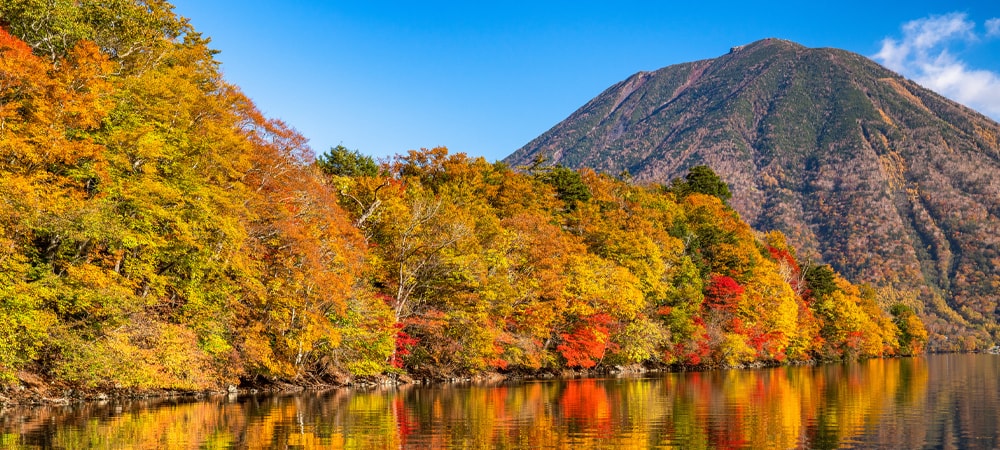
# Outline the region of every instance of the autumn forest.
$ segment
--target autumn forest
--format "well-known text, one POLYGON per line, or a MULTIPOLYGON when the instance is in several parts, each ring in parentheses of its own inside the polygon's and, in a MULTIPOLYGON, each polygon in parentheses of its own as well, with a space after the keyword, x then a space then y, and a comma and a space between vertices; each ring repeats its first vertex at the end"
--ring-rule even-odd
POLYGON ((265 117, 239 89, 223 80, 210 43, 161 0, 84 0, 56 8, 41 0, 3 1, 0 14, 0 386, 32 374, 53 383, 84 389, 219 389, 229 385, 282 381, 302 385, 387 376, 442 379, 498 372, 520 374, 633 367, 734 367, 906 355, 922 352, 928 336, 913 308, 876 288, 852 284, 825 265, 798 258, 779 231, 752 230, 728 204, 730 189, 708 166, 697 166, 669 185, 635 183, 627 173, 607 174, 538 162, 516 168, 440 148, 413 150, 381 162, 341 146, 315 155, 302 136, 281 121, 265 117))

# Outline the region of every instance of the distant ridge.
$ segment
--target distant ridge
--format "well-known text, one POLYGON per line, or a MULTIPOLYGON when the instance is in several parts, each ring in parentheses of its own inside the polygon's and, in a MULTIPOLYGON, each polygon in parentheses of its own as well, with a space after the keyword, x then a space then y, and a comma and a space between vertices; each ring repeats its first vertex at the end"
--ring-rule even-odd
POLYGON ((640 72, 606 90, 557 125, 505 159, 512 165, 528 164, 541 155, 556 164, 617 174, 628 171, 637 182, 666 182, 701 163, 713 167, 733 188, 732 206, 758 230, 781 229, 806 257, 830 264, 856 282, 867 282, 881 289, 881 295, 912 303, 923 311, 932 334, 932 350, 979 349, 996 341, 1000 331, 1000 125, 982 115, 932 92, 858 54, 831 48, 812 49, 786 40, 771 38, 732 48, 729 53, 717 58, 669 66, 652 72, 640 72))

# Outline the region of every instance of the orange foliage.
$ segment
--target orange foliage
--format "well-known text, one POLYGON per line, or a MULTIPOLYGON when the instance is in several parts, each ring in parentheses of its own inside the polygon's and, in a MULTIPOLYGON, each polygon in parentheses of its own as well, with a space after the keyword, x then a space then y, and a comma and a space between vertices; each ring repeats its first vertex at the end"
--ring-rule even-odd
MULTIPOLYGON (((134 8, 126 2, 129 30, 94 30, 102 48, 84 39, 39 58, 18 38, 0 29, 0 279, 0 329, 13 331, 0 335, 0 380, 27 366, 43 367, 70 384, 117 383, 132 386, 167 384, 207 389, 254 377, 294 380, 353 372, 366 375, 402 369, 449 376, 497 369, 575 367, 644 363, 736 365, 755 359, 873 356, 897 350, 896 326, 875 304, 842 279, 832 293, 806 305, 800 294, 801 271, 782 235, 770 232, 763 241, 718 197, 689 192, 680 198, 663 186, 640 186, 590 171, 535 167, 530 174, 442 148, 414 150, 377 165, 356 152, 349 156, 365 170, 357 175, 320 172, 305 138, 280 121, 265 117, 243 93, 223 80, 207 41, 161 4, 134 8), (110 363, 114 354, 138 355, 136 368, 110 363), (195 378, 182 364, 203 368, 195 378)), ((906 347, 919 351, 926 339, 917 317, 896 318, 907 331, 906 347)))

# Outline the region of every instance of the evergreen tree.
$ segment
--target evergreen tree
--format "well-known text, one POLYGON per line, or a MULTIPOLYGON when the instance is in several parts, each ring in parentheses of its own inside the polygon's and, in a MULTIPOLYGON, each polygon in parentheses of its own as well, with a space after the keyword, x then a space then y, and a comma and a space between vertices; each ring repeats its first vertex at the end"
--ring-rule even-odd
POLYGON ((714 196, 720 198, 724 203, 729 200, 732 196, 731 192, 727 184, 709 167, 705 165, 699 165, 691 168, 684 180, 678 179, 674 179, 672 190, 678 197, 684 197, 693 193, 697 193, 714 196))
POLYGON ((350 150, 341 145, 337 145, 317 158, 316 163, 319 168, 325 173, 331 175, 354 177, 359 176, 377 176, 379 172, 378 166, 370 156, 362 155, 358 150, 350 150))

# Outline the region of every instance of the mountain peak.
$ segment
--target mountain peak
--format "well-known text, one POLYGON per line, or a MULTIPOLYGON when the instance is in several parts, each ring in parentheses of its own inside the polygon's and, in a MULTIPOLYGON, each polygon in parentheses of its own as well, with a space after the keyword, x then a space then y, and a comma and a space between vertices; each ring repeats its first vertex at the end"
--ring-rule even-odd
MULTIPOLYGON (((923 309, 939 338, 959 330, 975 342, 984 343, 993 339, 984 330, 1000 330, 995 283, 1000 283, 1000 220, 1000 185, 994 181, 1000 173, 1000 126, 989 119, 905 79, 861 55, 831 48, 812 49, 784 39, 768 38, 737 47, 719 58, 675 65, 634 76, 610 88, 505 160, 513 165, 526 164, 540 156, 569 167, 588 167, 613 175, 627 170, 637 181, 667 182, 699 164, 711 165, 733 188, 732 206, 757 229, 781 229, 806 258, 830 264, 856 282, 891 287, 910 301, 929 305, 923 309)), ((939 349, 952 349, 944 342, 939 349)))
POLYGON ((779 38, 768 37, 742 45, 731 47, 730 53, 736 53, 743 50, 751 50, 766 47, 784 49, 805 49, 807 47, 792 41, 779 38))

